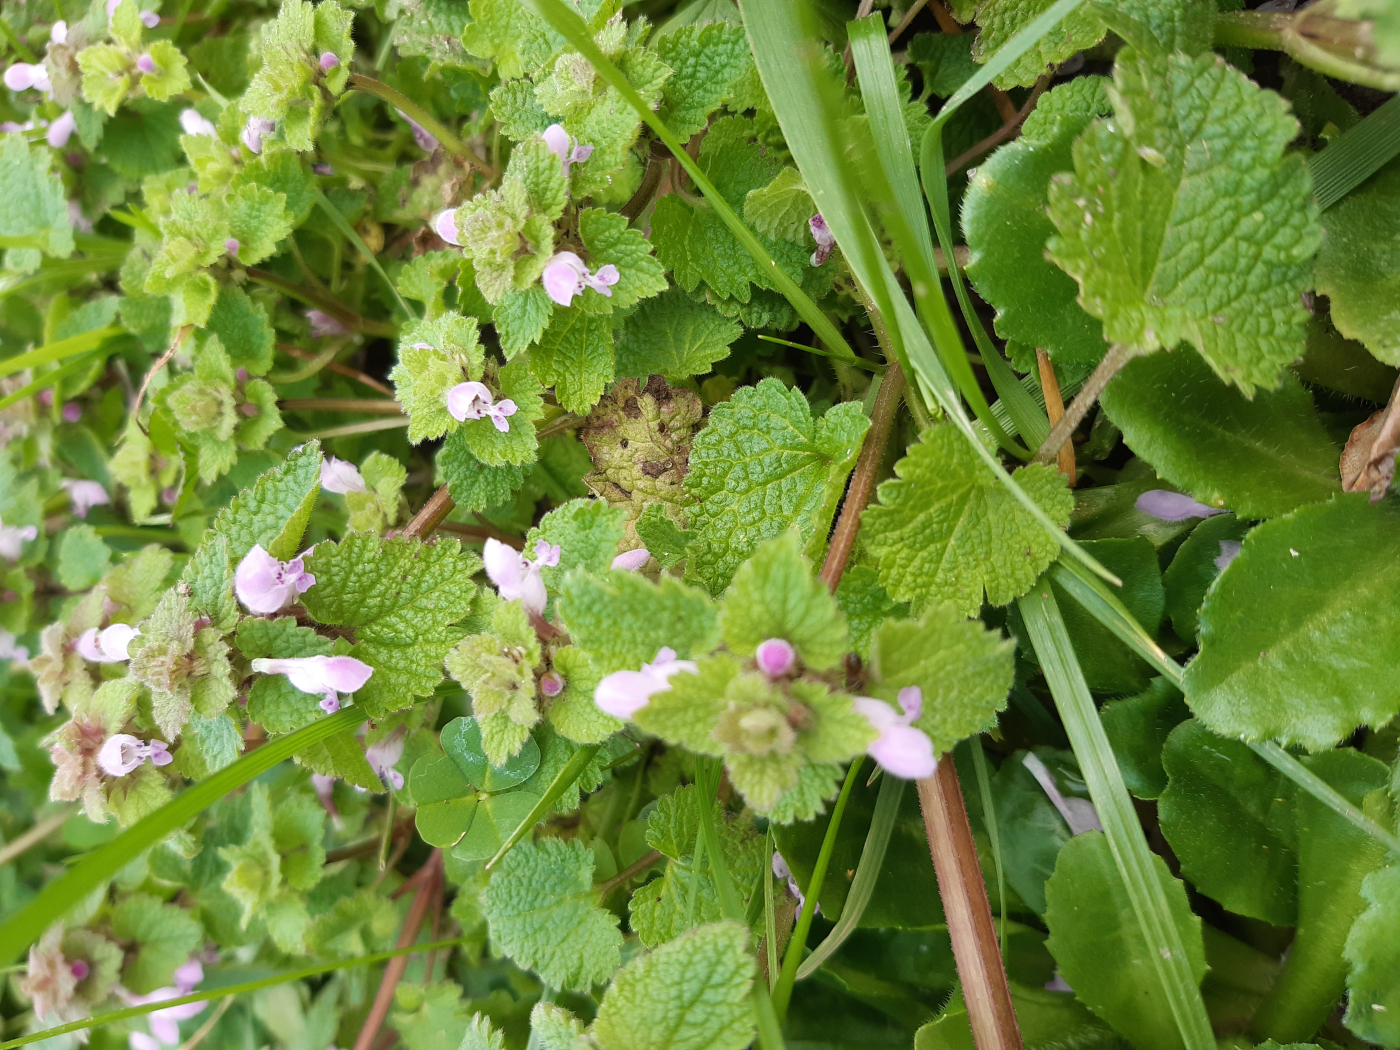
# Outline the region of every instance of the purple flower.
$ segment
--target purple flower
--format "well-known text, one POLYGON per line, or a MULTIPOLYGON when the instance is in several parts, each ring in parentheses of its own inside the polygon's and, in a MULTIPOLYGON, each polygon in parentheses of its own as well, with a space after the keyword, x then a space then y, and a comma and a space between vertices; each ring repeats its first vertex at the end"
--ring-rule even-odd
POLYGON ((453 208, 438 213, 432 221, 433 229, 443 241, 456 246, 460 246, 460 242, 456 224, 457 209, 453 208))
POLYGON ((302 556, 283 563, 259 545, 255 545, 241 560, 235 572, 234 584, 237 597, 250 612, 261 614, 275 613, 288 606, 315 584, 315 576, 305 572, 302 556))
POLYGON ((75 650, 86 660, 99 663, 111 663, 120 662, 130 659, 129 644, 140 632, 138 628, 127 624, 113 624, 104 629, 90 628, 82 633, 75 643, 75 650))
POLYGON ((263 137, 272 133, 276 127, 275 122, 261 117, 252 116, 248 118, 240 137, 241 141, 253 154, 259 154, 262 149, 263 137))
POLYGON ((1242 545, 1241 541, 1221 540, 1219 544, 1220 553, 1213 561, 1218 570, 1223 571, 1241 551, 1242 545))
POLYGON ((337 778, 333 776, 320 774, 312 774, 311 783, 323 807, 332 818, 334 825, 338 828, 342 826, 342 819, 334 803, 333 794, 334 784, 337 778))
POLYGON ((539 688, 542 695, 550 699, 554 698, 561 694, 567 683, 563 675, 556 671, 552 670, 542 675, 539 681, 539 688))
POLYGON ((354 693, 367 682, 374 672, 373 668, 359 660, 348 656, 332 656, 318 655, 310 657, 272 659, 262 658, 252 660, 252 670, 260 673, 285 675, 292 686, 300 691, 324 696, 319 706, 329 714, 340 710, 339 693, 354 693))
POLYGON ((17 635, 0 627, 0 661, 12 661, 17 669, 27 666, 29 651, 27 647, 16 644, 17 635))
POLYGON ((34 541, 38 536, 37 526, 31 525, 21 527, 15 526, 5 526, 0 519, 0 556, 11 562, 15 562, 20 558, 22 551, 22 544, 27 541, 34 541))
POLYGON ((345 494, 351 492, 366 492, 366 485, 356 466, 352 463, 331 456, 322 461, 320 468, 320 484, 324 490, 337 494, 345 494))
POLYGON ((1211 507, 1198 502, 1186 495, 1166 490, 1154 490, 1144 491, 1135 502, 1136 509, 1143 513, 1165 521, 1180 521, 1195 517, 1207 517, 1227 512, 1223 509, 1211 507))
POLYGON ((148 29, 154 29, 159 25, 160 21, 159 15, 153 11, 142 11, 139 16, 143 26, 148 29))
POLYGON ((546 588, 541 577, 542 568, 558 566, 561 552, 559 547, 544 540, 538 541, 534 550, 535 560, 531 561, 522 553, 492 538, 485 540, 483 552, 485 570, 503 600, 521 600, 526 610, 537 615, 542 615, 547 602, 546 588))
POLYGON ((226 252, 236 260, 241 245, 238 239, 230 237, 225 240, 224 245, 226 252))
POLYGON ((814 266, 819 266, 825 263, 830 256, 836 243, 835 239, 822 215, 818 213, 809 218, 809 228, 817 247, 810 257, 810 263, 814 266))
MULTIPOLYGON (((162 1050, 180 1045, 179 1023, 200 1014, 209 1004, 203 1001, 155 1010, 146 1016, 151 1034, 134 1030, 128 1037, 130 1050, 162 1050)), ((161 1002, 189 995, 203 979, 203 969, 198 960, 193 957, 174 972, 175 985, 160 988, 146 995, 134 995, 117 985, 118 994, 130 1005, 135 1006, 161 1002)))
POLYGON ((614 570, 636 571, 643 567, 651 557, 648 548, 639 548, 619 554, 611 561, 610 568, 614 570))
POLYGON ((606 713, 626 720, 648 704, 651 695, 671 689, 669 679, 678 673, 698 674, 698 667, 694 661, 676 659, 676 652, 668 647, 661 647, 652 662, 643 665, 639 671, 622 670, 608 675, 595 688, 594 696, 595 704, 606 713))
POLYGON ((12 91, 18 92, 33 88, 45 94, 51 93, 51 85, 46 68, 43 64, 31 64, 19 62, 9 66, 3 76, 4 85, 12 91))
POLYGON ((68 216, 70 227, 81 232, 88 233, 93 232, 93 222, 83 214, 80 202, 75 199, 68 199, 68 216))
MULTIPOLYGON (((493 403, 490 389, 480 382, 468 381, 453 386, 446 394, 448 412, 459 421, 489 418, 497 430, 505 434, 511 428, 507 418, 517 413, 517 406, 511 399, 504 399, 493 403)), ((413 344, 419 348, 424 347, 428 344, 413 344)))
POLYGON ((98 764, 103 771, 113 777, 124 777, 148 761, 157 768, 168 764, 173 760, 164 741, 153 740, 148 743, 130 734, 116 734, 105 741, 98 753, 98 764))
POLYGON ((569 306, 573 297, 590 288, 608 297, 612 295, 611 286, 618 283, 621 275, 614 264, 605 264, 595 273, 591 272, 578 255, 570 251, 560 251, 550 258, 545 265, 542 275, 542 283, 551 300, 563 306, 569 306))
POLYGON ((197 136, 202 135, 214 137, 218 134, 215 125, 193 108, 185 108, 179 115, 180 124, 185 134, 197 136))
POLYGON ((436 137, 402 111, 396 109, 396 113, 409 124, 412 130, 414 139, 419 148, 427 152, 431 153, 438 149, 440 144, 436 137))
POLYGON ((345 335, 349 333, 349 329, 341 322, 335 318, 318 309, 311 309, 306 311, 306 316, 311 328, 311 335, 316 338, 320 338, 345 335))
POLYGON ((796 653, 794 647, 785 639, 771 638, 760 643, 755 652, 755 660, 760 670, 770 678, 780 678, 790 673, 796 663, 796 653))
POLYGON ((63 19, 55 22, 51 28, 50 35, 50 42, 54 44, 61 45, 66 44, 68 29, 67 23, 63 19))
POLYGON ((138 69, 144 74, 150 74, 155 72, 157 68, 156 64, 153 58, 148 54, 144 53, 137 58, 136 65, 138 69))
MULTIPOLYGON (((789 866, 780 853, 775 850, 772 860, 772 870, 775 877, 786 880, 789 893, 798 901, 799 911, 805 907, 805 896, 802 892, 789 866)), ((814 908, 814 914, 818 914, 821 910, 818 902, 814 908)))
MULTIPOLYGON (((69 493, 71 513, 80 518, 85 518, 88 511, 93 506, 106 505, 110 503, 110 496, 102 485, 95 481, 79 479, 64 479, 59 483, 69 493)), ((65 414, 68 406, 65 406, 65 414)))
POLYGON ((922 692, 920 687, 912 686, 899 690, 898 699, 903 714, 896 713, 893 707, 883 701, 868 697, 856 697, 853 702, 857 711, 864 715, 879 735, 866 751, 888 772, 904 779, 918 779, 932 775, 936 768, 931 739, 924 733, 911 725, 921 714, 922 692))
POLYGON ((76 129, 76 118, 72 110, 68 110, 51 123, 46 132, 46 140, 48 145, 56 149, 60 149, 66 146, 76 129))
POLYGON ((333 52, 327 51, 321 54, 319 58, 319 66, 323 73, 329 72, 332 69, 340 65, 340 60, 333 52))
POLYGON ((564 175, 567 179, 572 164, 586 162, 595 150, 593 145, 580 145, 577 138, 570 136, 561 124, 556 123, 549 126, 543 133, 543 139, 551 151, 561 159, 564 175))
POLYGON ((330 164, 322 162, 312 164, 312 169, 313 173, 319 176, 329 176, 333 174, 334 169, 330 164))
POLYGON ((394 766, 403 755, 405 730, 402 724, 377 743, 366 748, 366 760, 384 784, 397 790, 404 787, 404 777, 394 766))
POLYGON ((1103 831, 1094 805, 1090 801, 1075 797, 1065 798, 1058 789, 1053 774, 1033 752, 1027 752, 1021 762, 1032 774, 1067 824, 1072 834, 1077 835, 1090 830, 1103 831))

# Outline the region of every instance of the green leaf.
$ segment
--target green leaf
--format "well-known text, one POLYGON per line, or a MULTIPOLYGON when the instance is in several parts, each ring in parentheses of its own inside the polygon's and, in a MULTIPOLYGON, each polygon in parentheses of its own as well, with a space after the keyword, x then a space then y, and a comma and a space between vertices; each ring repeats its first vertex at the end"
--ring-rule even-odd
MULTIPOLYGON (((222 288, 208 320, 208 329, 218 336, 228 354, 234 368, 244 368, 251 376, 262 376, 272 367, 274 353, 274 334, 264 307, 252 301, 245 292, 232 284, 222 288)), ((240 253, 244 250, 240 243, 240 253)))
POLYGON ((550 722, 565 738, 580 744, 600 743, 625 726, 622 721, 602 711, 594 702, 594 692, 602 677, 590 656, 577 646, 567 646, 553 653, 553 668, 566 679, 565 689, 553 702, 547 713, 550 722))
POLYGON ((1251 529, 1252 523, 1240 520, 1229 513, 1208 518, 1196 526, 1178 549, 1163 577, 1166 602, 1165 608, 1176 634, 1183 640, 1195 641, 1199 628, 1198 613, 1210 587, 1221 572, 1220 563, 1228 560, 1251 529))
MULTIPOLYGON (((977 72, 977 66, 972 56, 971 49, 975 37, 971 34, 940 33, 919 33, 909 39, 907 51, 908 62, 919 69, 923 78, 925 95, 931 94, 940 98, 948 98, 968 79, 977 72)), ((1032 117, 1051 101, 1048 93, 1041 98, 1032 117)))
POLYGON ((1239 518, 1265 518, 1285 514, 1303 504, 1321 502, 1340 491, 1337 463, 1340 453, 1319 421, 1310 395, 1286 372, 1278 389, 1256 393, 1252 399, 1221 383, 1195 355, 1175 353, 1131 361, 1102 394, 1103 410, 1123 432, 1126 443, 1164 478, 1209 506, 1231 508, 1239 518))
POLYGON ((464 638, 446 657, 447 670, 471 694, 474 726, 478 728, 483 752, 493 765, 503 764, 529 741, 529 729, 540 720, 534 669, 541 657, 539 640, 520 601, 498 602, 493 611, 490 630, 464 638))
POLYGON ((1165 678, 1154 678, 1144 693, 1105 704, 1100 712, 1105 733, 1111 744, 1129 791, 1138 799, 1158 799, 1167 785, 1167 775, 1163 767, 1162 749, 1173 729, 1190 716, 1179 690, 1165 678))
POLYGON ((1400 1043, 1400 974, 1400 948, 1393 934, 1400 921, 1400 867, 1389 867, 1368 875, 1362 883, 1361 893, 1369 906, 1356 919, 1347 938, 1344 954, 1350 966, 1347 983, 1348 1005, 1344 1020, 1348 1028, 1360 1038, 1382 1045, 1400 1043))
POLYGON ((251 489, 244 490, 216 517, 212 527, 213 533, 227 538, 229 558, 236 564, 254 545, 261 545, 275 557, 286 561, 296 554, 319 491, 321 452, 319 442, 313 440, 291 452, 282 464, 259 477, 251 489))
MULTIPOLYGON (((1030 588, 1037 576, 1058 554, 1058 545, 980 463, 972 447, 951 427, 934 427, 896 465, 897 478, 884 482, 878 490, 879 502, 863 515, 866 545, 880 562, 880 582, 895 600, 947 602, 965 615, 976 615, 985 596, 993 605, 1004 605, 1030 588)), ((1013 478, 1059 523, 1067 522, 1074 503, 1061 475, 1050 466, 1032 465, 1017 470, 1013 478)))
POLYGON ((476 319, 448 312, 434 319, 415 322, 405 329, 400 338, 397 363, 390 374, 398 399, 410 417, 408 441, 416 443, 455 431, 461 426, 448 412, 446 398, 450 389, 465 381, 482 379, 484 355, 479 343, 476 319))
POLYGON ((222 203, 230 234, 239 241, 238 259, 245 265, 254 264, 274 254, 277 246, 295 227, 295 216, 287 210, 285 195, 262 185, 243 185, 234 190, 222 203))
POLYGON ((742 327, 705 303, 697 303, 680 289, 671 289, 645 303, 628 318, 615 346, 617 375, 643 379, 652 374, 660 374, 673 381, 709 373, 715 363, 727 357, 732 344, 742 332, 742 327))
POLYGON ((977 620, 966 620, 949 605, 932 605, 921 620, 886 619, 872 634, 870 656, 872 694, 893 702, 902 688, 916 685, 922 690, 923 707, 914 725, 931 737, 936 755, 949 751, 958 741, 995 725, 997 712, 1004 708, 1013 677, 1014 643, 983 627, 977 620))
POLYGON ((1386 304, 1393 303, 1400 286, 1400 255, 1394 247, 1400 234, 1400 162, 1393 161, 1326 212, 1323 218, 1323 237, 1316 261, 1316 290, 1330 299, 1332 321, 1344 336, 1362 341, 1376 357, 1390 365, 1400 365, 1400 321, 1386 304))
MULTIPOLYGON (((578 214, 579 233, 587 253, 587 261, 595 272, 604 265, 614 264, 619 272, 618 282, 610 289, 611 295, 606 301, 613 309, 627 309, 641 300, 665 291, 668 286, 660 263, 652 253, 650 244, 641 229, 629 226, 626 216, 596 208, 583 210, 578 214)), ((580 302, 584 305, 592 305, 592 297, 584 297, 580 302)))
POLYGON ((538 341, 552 317, 553 304, 541 286, 532 286, 526 289, 508 291, 492 309, 491 320, 496 329, 501 348, 508 360, 538 341))
MULTIPOLYGON (((1142 1050, 1178 1050, 1183 1044, 1166 999, 1157 983, 1152 949, 1131 918, 1133 911, 1106 835, 1091 831, 1074 837, 1061 850, 1054 874, 1046 885, 1048 938, 1046 943, 1067 983, 1075 990, 1076 997, 1142 1050)), ((1206 971, 1200 919, 1192 913, 1183 884, 1172 876, 1162 858, 1152 855, 1152 871, 1169 903, 1171 918, 1186 949, 1191 974, 1198 983, 1206 971)))
MULTIPOLYGON (((474 718, 457 718, 444 727, 441 736, 443 749, 462 776, 478 790, 489 793, 503 792, 524 783, 537 771, 541 763, 540 749, 532 738, 528 738, 523 748, 498 766, 491 765, 484 751, 480 727, 474 718)), ((437 770, 435 776, 439 778, 447 776, 446 770, 437 770)))
POLYGON ((131 643, 130 673, 152 690, 152 718, 169 741, 175 739, 192 713, 207 719, 219 715, 236 696, 227 646, 219 629, 201 625, 189 608, 188 598, 180 587, 168 590, 150 617, 141 623, 141 634, 131 643))
POLYGON ((468 613, 475 588, 469 579, 480 567, 480 560, 453 540, 440 540, 430 545, 408 538, 386 539, 367 533, 352 533, 339 543, 322 542, 306 560, 306 571, 316 576, 317 584, 302 597, 308 610, 319 622, 355 628, 352 654, 376 670, 354 701, 377 716, 411 705, 413 697, 429 695, 442 677, 442 660, 463 633, 452 625, 468 613))
POLYGON ((835 593, 838 606, 845 613, 851 638, 851 647, 864 661, 869 659, 871 638, 875 629, 888 618, 908 616, 908 604, 894 603, 879 581, 877 568, 863 564, 850 567, 843 575, 835 593))
POLYGON ((173 971, 185 962, 202 944, 205 933, 190 911, 143 893, 137 893, 125 899, 113 910, 112 931, 120 940, 136 942, 138 947, 134 957, 129 956, 122 973, 123 984, 138 994, 146 994, 171 983, 173 971))
POLYGON ((748 43, 741 26, 714 22, 708 24, 684 26, 659 38, 654 45, 655 54, 673 71, 665 84, 659 118, 667 124, 677 137, 683 140, 704 129, 709 115, 734 94, 740 80, 752 67, 748 43))
POLYGON ((527 360, 519 359, 503 367, 496 376, 499 392, 497 400, 508 399, 516 403, 517 411, 508 418, 509 428, 506 432, 498 431, 490 418, 468 420, 458 428, 472 454, 485 465, 496 466, 532 463, 537 457, 539 445, 535 424, 543 415, 543 396, 538 380, 529 372, 527 360))
POLYGON ((697 502, 690 515, 697 535, 688 552, 686 576, 701 581, 715 594, 724 590, 737 567, 764 541, 794 526, 807 538, 803 553, 815 559, 823 551, 829 524, 869 424, 857 403, 842 403, 815 421, 802 394, 769 377, 752 387, 737 390, 731 399, 713 409, 708 424, 693 442, 685 484, 687 493, 697 502))
MULTIPOLYGON (((1091 76, 1072 79, 1044 94, 1023 127, 1021 137, 992 154, 969 181, 960 217, 971 256, 965 270, 979 293, 996 308, 995 329, 1002 337, 1045 349, 1058 364, 1072 366, 1093 365, 1105 350, 1102 325, 1078 304, 1076 283, 1045 257, 1045 244, 1056 230, 1045 208, 1051 176, 1072 166, 1071 144, 1094 118, 1109 113, 1106 78, 1091 76)), ((941 34, 930 39, 961 41, 941 34)))
POLYGON ((460 432, 453 432, 447 436, 436 458, 436 465, 457 506, 468 511, 478 511, 508 503, 523 483, 530 469, 528 465, 515 465, 487 466, 474 456, 467 445, 465 435, 460 432))
POLYGON ((1392 575, 1400 564, 1400 513, 1393 501, 1371 504, 1358 494, 1338 497, 1326 504, 1309 506, 1255 528, 1247 535, 1240 553, 1210 589, 1201 612, 1201 653, 1186 669, 1184 689, 1189 706, 1201 721, 1222 736, 1325 749, 1348 737, 1360 725, 1382 726, 1400 709, 1400 695, 1375 687, 1385 677, 1390 653, 1400 647, 1400 620, 1394 613, 1392 575), (1318 661, 1318 653, 1338 654, 1338 660, 1318 661))
POLYGON ((742 1050, 755 1038, 754 1014, 748 998, 755 974, 754 961, 748 950, 748 931, 735 922, 723 922, 696 929, 629 963, 618 973, 603 999, 590 1034, 604 1050, 742 1050))
POLYGON ((493 944, 523 968, 533 971, 552 988, 584 990, 611 977, 619 966, 622 938, 617 928, 618 918, 599 907, 593 889, 594 852, 580 842, 546 838, 537 843, 523 842, 505 856, 482 895, 482 910, 487 919, 493 944))
POLYGON ((824 581, 816 578, 811 565, 801 554, 802 540, 794 530, 790 530, 760 546, 749 560, 738 568, 721 608, 720 624, 727 646, 737 655, 750 657, 764 640, 774 638, 786 640, 795 648, 801 663, 819 672, 838 666, 848 648, 844 618, 824 581))
MULTIPOLYGON (((1069 14, 1057 25, 1041 36, 1031 49, 995 78, 994 83, 1001 88, 1030 85, 1051 65, 1057 65, 1078 52, 1092 47, 1105 35, 1106 29, 1092 5, 1086 3, 1069 14)), ((1009 40, 1052 6, 1052 0, 988 0, 977 7, 976 17, 981 30, 973 47, 973 58, 984 64, 1002 48, 1009 40)))
POLYGON ((571 412, 586 413, 595 405, 614 374, 611 318, 606 314, 585 312, 581 307, 564 307, 555 309, 552 321, 529 356, 530 368, 543 384, 554 386, 559 404, 571 412))
POLYGON ((600 577, 608 572, 623 536, 623 513, 621 509, 602 500, 590 499, 573 499, 548 512, 526 536, 525 545, 527 550, 532 550, 540 540, 561 548, 558 566, 542 568, 542 578, 548 587, 555 590, 566 574, 577 567, 600 577))
POLYGON ((671 647, 682 660, 713 647, 718 637, 716 608, 703 592, 665 575, 656 584, 633 572, 613 571, 601 577, 576 570, 565 577, 560 587, 558 610, 575 644, 590 655, 600 675, 619 669, 635 669, 654 660, 660 647, 671 647))
POLYGON ((663 570, 669 570, 684 558, 693 534, 677 527, 667 515, 662 504, 649 504, 634 524, 635 531, 640 542, 657 561, 663 570))
POLYGON ((69 591, 81 591, 91 587, 106 574, 110 565, 112 552, 93 527, 85 523, 78 523, 63 531, 58 547, 57 577, 61 585, 69 591))
POLYGON ((0 195, 0 236, 34 238, 35 248, 11 249, 6 253, 6 267, 24 272, 38 269, 41 253, 53 257, 66 258, 72 254, 74 242, 68 215, 67 197, 58 173, 50 170, 54 154, 42 145, 30 147, 22 134, 6 134, 0 147, 0 185, 5 189, 0 195))
MULTIPOLYGON (((304 692, 293 686, 285 675, 260 675, 249 689, 247 707, 249 719, 263 725, 269 733, 283 733, 298 729, 324 716, 318 694, 304 692)), ((293 658, 332 654, 333 642, 307 627, 298 626, 296 619, 289 616, 269 620, 258 617, 245 617, 237 624, 236 645, 246 658, 293 658)))
POLYGON ((1161 753, 1161 764, 1170 779, 1158 802, 1162 831, 1179 859, 1183 875, 1231 911, 1283 927, 1293 927, 1297 921, 1297 854, 1294 824, 1294 791, 1285 779, 1240 741, 1221 738, 1192 718, 1174 729, 1161 753))
POLYGON ((1154 57, 1128 49, 1119 54, 1112 91, 1115 119, 1093 123, 1074 144, 1074 173, 1055 177, 1049 189, 1050 213, 1059 233, 1047 245, 1051 258, 1080 282, 1080 303, 1103 322, 1107 340, 1149 352, 1189 341, 1220 376, 1250 396, 1257 387, 1273 388, 1281 368, 1302 354, 1305 313, 1300 297, 1310 281, 1307 262, 1319 240, 1316 205, 1310 199, 1310 178, 1301 156, 1283 152, 1298 130, 1284 100, 1261 89, 1215 55, 1154 57))
POLYGON ((797 168, 789 166, 782 168, 768 185, 749 191, 745 199, 743 210, 745 220, 759 233, 805 246, 811 238, 809 222, 817 210, 800 172, 797 168))

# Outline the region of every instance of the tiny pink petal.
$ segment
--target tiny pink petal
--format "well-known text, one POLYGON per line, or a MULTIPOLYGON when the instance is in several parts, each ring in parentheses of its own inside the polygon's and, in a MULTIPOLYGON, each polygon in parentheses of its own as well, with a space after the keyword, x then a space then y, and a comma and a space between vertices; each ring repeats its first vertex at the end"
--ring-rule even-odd
POLYGON ((755 653, 755 660, 760 670, 770 678, 778 678, 786 675, 795 667, 797 656, 795 649, 787 640, 780 638, 770 638, 759 644, 755 653))
POLYGON ((612 560, 610 568, 614 570, 633 571, 641 569, 650 559, 650 554, 648 549, 644 547, 620 553, 612 560))
POLYGON ((326 491, 342 495, 351 492, 366 492, 366 485, 358 469, 353 463, 330 456, 323 460, 320 467, 320 485, 326 491))
POLYGON ((321 54, 319 60, 319 65, 322 72, 328 72, 332 69, 340 65, 340 60, 333 52, 327 51, 321 54))
POLYGON ((1154 490, 1144 491, 1135 502, 1136 510, 1165 521, 1180 521, 1197 517, 1208 517, 1227 512, 1223 509, 1211 507, 1196 501, 1187 495, 1166 490, 1154 490))
POLYGON ((68 110, 55 120, 48 128, 46 134, 46 140, 49 146, 56 149, 65 148, 77 127, 76 117, 72 110, 68 110))
POLYGON ((443 241, 456 246, 460 246, 460 242, 456 224, 457 208, 440 211, 433 220, 433 229, 443 241))
POLYGON ((98 482, 80 479, 64 479, 59 483, 69 494, 71 511, 76 517, 85 518, 90 507, 110 504, 111 500, 105 488, 98 482))

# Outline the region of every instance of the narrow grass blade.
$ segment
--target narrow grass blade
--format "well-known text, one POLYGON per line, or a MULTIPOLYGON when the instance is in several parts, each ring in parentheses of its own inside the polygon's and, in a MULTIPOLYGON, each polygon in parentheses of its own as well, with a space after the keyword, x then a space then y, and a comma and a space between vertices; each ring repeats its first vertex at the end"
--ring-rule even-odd
POLYGON ((1248 745, 1258 755, 1324 805, 1382 844, 1393 853, 1400 857, 1400 838, 1373 821, 1358 808, 1276 743, 1252 743, 1248 745))
POLYGON ((563 794, 579 777, 597 753, 601 745, 594 744, 581 747, 572 755, 554 779, 538 802, 492 858, 486 863, 485 868, 489 871, 543 818, 563 794))
POLYGON ((1213 1050, 1217 1044, 1179 932, 1152 866, 1150 850, 1083 675, 1047 579, 1043 578, 1031 592, 1017 601, 1038 659, 1046 676, 1120 874, 1123 879, 1144 939, 1150 946, 1156 976, 1167 999, 1186 1050, 1213 1050))
POLYGON ((354 246, 387 287, 399 306, 410 319, 421 320, 419 313, 402 298, 395 284, 383 269, 378 260, 339 209, 319 189, 315 191, 315 199, 317 204, 337 228, 354 246))
POLYGON ((748 252, 770 276, 773 283, 834 356, 848 361, 857 356, 832 322, 792 278, 783 271, 755 235, 732 209, 691 158, 678 138, 656 115, 611 61, 600 51, 582 18, 561 0, 520 0, 556 30, 588 60, 599 75, 618 91, 670 150, 716 213, 748 252))
POLYGON ((68 910, 146 850, 183 825, 214 802, 266 772, 296 752, 355 727, 369 717, 362 708, 352 706, 263 745, 206 780, 196 784, 101 847, 85 855, 59 878, 47 884, 35 898, 0 927, 0 967, 12 962, 42 935, 50 924, 62 918, 68 910))
POLYGON ((0 1050, 7 1050, 70 1033, 98 1027, 178 1006, 245 994, 277 985, 335 972, 340 970, 375 965, 399 956, 448 949, 467 942, 472 937, 460 937, 399 948, 290 971, 252 981, 212 988, 177 998, 161 1000, 111 1011, 0 1043, 0 1050))
POLYGON ((990 785, 988 766, 980 736, 974 736, 969 743, 975 771, 984 824, 990 841, 996 873, 1000 911, 999 941, 1003 958, 1007 954, 1006 933, 1007 907, 1005 892, 1004 869, 1000 844, 998 816, 990 785))
POLYGON ((812 975, 845 941, 855 931, 874 893, 884 861, 907 781, 887 775, 882 778, 880 790, 857 868, 837 923, 822 942, 803 961, 796 971, 796 980, 802 980, 812 975))
POLYGON ((966 416, 956 390, 886 260, 862 206, 854 176, 841 161, 846 147, 827 115, 827 88, 831 87, 817 44, 801 25, 803 8, 797 0, 743 0, 741 8, 760 76, 773 104, 787 143, 821 212, 861 287, 869 294, 885 321, 894 353, 925 397, 937 402, 998 480, 1027 512, 1066 550, 1095 573, 1115 584, 1122 583, 1072 540, 1012 478, 966 416))
POLYGON ((1396 95, 1375 110, 1322 151, 1312 157, 1309 163, 1314 183, 1314 194, 1320 208, 1325 210, 1361 184, 1400 151, 1400 95, 1396 95))
POLYGON ((43 389, 50 387, 69 375, 74 374, 105 358, 109 354, 104 350, 98 350, 44 374, 25 386, 0 399, 0 411, 24 400, 43 389))
POLYGON ((1049 576, 1093 616, 1178 688, 1182 685, 1182 669, 1157 643, 1150 633, 1134 618, 1119 598, 1100 581, 1094 578, 1080 567, 1063 558, 1049 569, 1049 576))
POLYGON ((118 326, 108 326, 53 342, 7 359, 0 362, 0 378, 28 368, 85 353, 97 347, 107 339, 124 333, 124 329, 118 326))

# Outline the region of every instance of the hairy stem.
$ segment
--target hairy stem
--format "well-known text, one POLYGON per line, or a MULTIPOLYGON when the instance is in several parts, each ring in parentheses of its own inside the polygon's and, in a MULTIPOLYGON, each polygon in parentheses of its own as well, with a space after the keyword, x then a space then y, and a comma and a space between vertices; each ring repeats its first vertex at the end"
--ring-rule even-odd
POLYGON ((1019 1050, 1023 1047, 975 844, 951 752, 942 756, 933 775, 917 782, 922 814, 976 1050, 1019 1050))
POLYGON ((395 326, 363 317, 338 300, 318 292, 301 287, 275 274, 256 267, 248 267, 245 271, 250 279, 277 290, 294 299, 320 310, 345 326, 368 335, 395 338, 399 332, 395 326))
POLYGON ((653 849, 609 879, 599 884, 595 889, 601 899, 605 899, 611 891, 647 869, 662 859, 663 855, 659 850, 653 849))
POLYGON ((524 541, 520 538, 488 525, 473 526, 457 522, 441 521, 436 526, 437 530, 462 536, 470 540, 483 541, 487 539, 494 539, 518 550, 523 550, 524 541))
POLYGON ((60 828, 78 810, 78 806, 67 806, 31 828, 0 848, 0 866, 12 862, 60 828))
POLYGON ((296 398, 279 400, 278 408, 285 411, 311 411, 356 412, 371 414, 402 415, 403 410, 399 403, 391 400, 344 398, 296 398))
MULTIPOLYGON (((1037 347, 1036 353, 1038 370, 1045 401, 1047 415, 1052 428, 1064 417, 1065 409, 1057 378, 1052 363, 1044 350, 1037 347)), ((1067 477, 1069 487, 1073 488, 1077 480, 1077 466, 1072 442, 1066 440, 1058 448, 1057 459, 1060 472, 1067 477)))
POLYGON ((1372 48, 1357 33, 1360 23, 1326 14, 1330 6, 1320 2, 1293 13, 1246 10, 1220 13, 1215 24, 1215 45, 1284 52, 1301 64, 1325 75, 1382 91, 1400 91, 1400 73, 1376 67, 1362 59, 1372 48))
POLYGON ((455 507, 447 486, 443 485, 429 499, 403 530, 401 535, 425 537, 432 532, 455 507))
POLYGON ((494 178, 497 173, 493 166, 468 146, 445 126, 406 96, 388 85, 373 78, 357 74, 351 74, 348 80, 348 87, 375 96, 418 124, 430 133, 447 149, 465 160, 488 178, 494 178))
POLYGON ((1114 344, 1109 349, 1067 409, 1064 416, 1056 423, 1036 454, 1034 461, 1045 465, 1056 459, 1060 448, 1066 443, 1108 384, 1129 361, 1143 353, 1139 348, 1125 344, 1114 344))
POLYGON ((903 372, 897 361, 892 361, 881 381, 872 413, 870 429, 853 472, 850 484, 819 575, 832 591, 836 589, 853 549, 860 525, 860 518, 873 492, 878 473, 906 385, 903 372))

